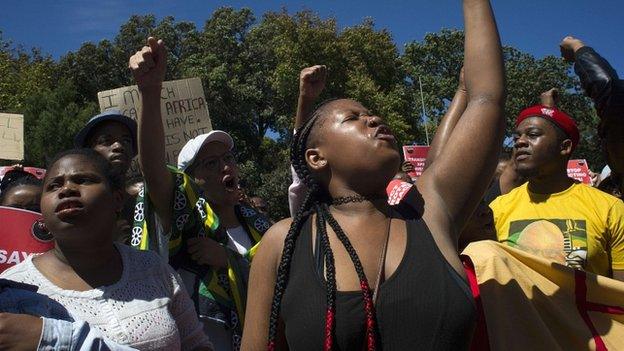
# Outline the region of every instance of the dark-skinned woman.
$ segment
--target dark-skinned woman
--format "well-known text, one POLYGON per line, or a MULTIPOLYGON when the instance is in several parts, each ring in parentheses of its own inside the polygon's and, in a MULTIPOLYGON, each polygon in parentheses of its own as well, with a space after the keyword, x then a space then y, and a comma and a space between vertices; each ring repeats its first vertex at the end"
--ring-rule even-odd
POLYGON ((37 293, 47 296, 61 305, 76 319, 87 323, 113 342, 139 349, 196 350, 212 350, 212 346, 196 316, 194 307, 177 274, 155 253, 138 251, 124 245, 113 243, 117 212, 121 210, 123 202, 121 183, 109 164, 101 155, 91 149, 77 149, 62 153, 52 162, 44 180, 41 208, 45 223, 55 239, 55 248, 43 254, 34 256, 2 273, 2 278, 39 287, 37 293))
POLYGON ((252 264, 249 286, 255 294, 249 294, 242 350, 280 349, 303 350, 412 350, 461 350, 469 347, 475 322, 474 305, 457 252, 457 240, 460 231, 484 194, 496 166, 503 136, 504 76, 500 42, 490 4, 485 0, 465 0, 463 4, 465 23, 465 77, 468 96, 467 107, 443 151, 418 180, 413 190, 421 201, 411 204, 412 213, 399 213, 388 206, 384 191, 401 163, 395 138, 383 119, 353 100, 339 99, 322 104, 296 134, 291 151, 291 162, 299 177, 308 187, 308 194, 294 217, 277 223, 265 234, 252 264))

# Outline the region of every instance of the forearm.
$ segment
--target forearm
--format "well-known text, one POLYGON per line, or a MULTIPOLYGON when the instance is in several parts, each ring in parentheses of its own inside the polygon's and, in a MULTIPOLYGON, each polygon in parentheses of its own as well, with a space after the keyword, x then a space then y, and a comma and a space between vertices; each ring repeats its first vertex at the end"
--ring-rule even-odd
POLYGON ((298 98, 297 110, 296 112, 294 129, 296 130, 302 127, 306 122, 313 108, 315 100, 314 98, 307 97, 300 94, 298 98))
MULTIPOLYGON (((488 101, 503 106, 505 98, 504 67, 502 57, 502 51, 495 21, 489 1, 481 0, 464 0, 465 40, 464 63, 466 87, 468 92, 468 103, 488 101)), ((503 116, 497 116, 501 121, 503 116)))
POLYGON ((139 160, 144 178, 150 195, 150 199, 153 203, 156 211, 162 221, 165 231, 169 231, 171 216, 171 199, 173 187, 173 177, 167 169, 165 149, 165 142, 164 131, 161 118, 160 101, 160 89, 153 88, 145 91, 141 91, 142 105, 138 126, 138 138, 139 160))
POLYGON ((614 82, 619 79, 617 73, 610 64, 595 51, 590 47, 584 46, 575 51, 575 62, 574 67, 575 73, 579 76, 582 85, 587 95, 591 98, 598 104, 608 96, 614 82))
POLYGON ((462 89, 458 89, 455 94, 451 103, 440 124, 437 129, 425 162, 425 169, 431 165, 444 148, 460 118, 467 106, 467 95, 466 91, 462 89))
POLYGON ((121 351, 136 350, 128 346, 118 344, 105 338, 100 332, 92 328, 86 323, 81 321, 71 322, 62 320, 47 318, 43 318, 43 324, 42 333, 39 345, 38 350, 117 350, 121 351))

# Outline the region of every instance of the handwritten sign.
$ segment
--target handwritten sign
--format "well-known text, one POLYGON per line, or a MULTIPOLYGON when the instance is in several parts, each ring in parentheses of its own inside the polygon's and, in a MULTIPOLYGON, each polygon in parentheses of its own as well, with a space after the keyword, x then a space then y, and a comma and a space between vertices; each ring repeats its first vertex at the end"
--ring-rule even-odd
POLYGON ((24 123, 23 115, 15 114, 0 113, 0 159, 13 160, 23 160, 24 156, 24 141, 23 139, 24 123))
MULTIPOLYGON (((178 154, 187 141, 201 134, 205 134, 212 130, 212 126, 200 78, 191 78, 179 80, 163 82, 161 93, 161 107, 162 121, 165 134, 165 144, 167 163, 176 165, 178 154)), ((111 109, 119 109, 123 114, 136 120, 141 110, 141 100, 138 87, 134 85, 101 92, 98 93, 99 106, 102 112, 111 109)), ((137 175, 139 171, 137 160, 134 159, 130 172, 137 175)))
POLYGON ((568 161, 567 170, 568 177, 572 178, 586 184, 591 185, 591 177, 589 173, 589 168, 586 160, 582 159, 574 159, 568 161))
POLYGON ((414 171, 407 174, 414 180, 421 175, 424 169, 426 159, 430 147, 428 146, 405 145, 403 148, 404 159, 409 162, 414 166, 414 171))

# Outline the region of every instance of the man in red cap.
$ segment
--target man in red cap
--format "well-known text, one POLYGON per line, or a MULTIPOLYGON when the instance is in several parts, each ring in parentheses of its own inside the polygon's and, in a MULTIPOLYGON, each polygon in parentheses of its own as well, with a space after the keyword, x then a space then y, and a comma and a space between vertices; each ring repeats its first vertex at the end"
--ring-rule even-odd
POLYGON ((624 281, 624 203, 616 198, 592 187, 576 182, 567 176, 567 162, 579 141, 579 131, 573 119, 561 110, 543 105, 536 105, 523 110, 517 118, 514 136, 515 161, 517 172, 529 180, 525 184, 494 200, 490 205, 493 211, 498 240, 518 248, 569 266, 624 281))

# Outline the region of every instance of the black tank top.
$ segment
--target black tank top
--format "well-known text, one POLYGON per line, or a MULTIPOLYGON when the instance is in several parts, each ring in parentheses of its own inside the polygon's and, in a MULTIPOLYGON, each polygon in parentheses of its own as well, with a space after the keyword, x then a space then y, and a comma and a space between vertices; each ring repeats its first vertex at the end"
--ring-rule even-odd
MULTIPOLYGON (((407 220, 407 246, 402 260, 394 273, 381 284, 376 308, 382 348, 384 350, 468 350, 475 324, 475 309, 472 295, 467 284, 443 257, 424 222, 420 220, 407 220)), ((291 265, 290 279, 283 297, 281 315, 285 325, 285 333, 290 350, 323 350, 326 297, 324 277, 317 273, 312 246, 312 222, 308 218, 297 241, 291 265)), ((361 292, 338 292, 336 296, 335 349, 362 351, 365 339, 365 319, 361 292)))

